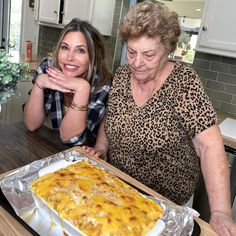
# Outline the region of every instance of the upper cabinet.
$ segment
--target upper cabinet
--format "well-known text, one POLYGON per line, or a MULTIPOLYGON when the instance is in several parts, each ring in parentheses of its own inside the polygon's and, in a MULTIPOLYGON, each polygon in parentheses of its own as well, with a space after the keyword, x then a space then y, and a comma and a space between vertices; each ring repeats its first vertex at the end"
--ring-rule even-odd
POLYGON ((62 15, 62 24, 65 25, 69 23, 73 18, 78 17, 82 20, 85 20, 90 21, 91 17, 91 13, 93 4, 93 0, 85 0, 87 1, 81 0, 64 0, 64 5, 62 15))
POLYGON ((196 47, 195 51, 200 51, 213 54, 226 56, 231 57, 236 57, 236 28, 234 25, 236 21, 236 16, 235 12, 236 6, 236 0, 227 0, 222 8, 222 1, 206 0, 200 29, 196 47))
POLYGON ((37 0, 35 5, 38 6, 34 11, 38 11, 38 14, 34 14, 37 16, 37 21, 41 24, 62 28, 63 27, 70 22, 73 18, 77 17, 81 19, 81 20, 85 20, 91 23, 104 35, 111 35, 112 25, 115 6, 115 0, 55 0, 37 0))
POLYGON ((111 35, 113 19, 115 6, 116 1, 114 0, 93 0, 93 5, 91 17, 91 21, 92 25, 98 29, 103 35, 111 35))
POLYGON ((39 21, 45 22, 52 23, 56 24, 59 23, 60 9, 60 1, 58 0, 53 0, 49 1, 45 0, 40 0, 39 9, 39 21))

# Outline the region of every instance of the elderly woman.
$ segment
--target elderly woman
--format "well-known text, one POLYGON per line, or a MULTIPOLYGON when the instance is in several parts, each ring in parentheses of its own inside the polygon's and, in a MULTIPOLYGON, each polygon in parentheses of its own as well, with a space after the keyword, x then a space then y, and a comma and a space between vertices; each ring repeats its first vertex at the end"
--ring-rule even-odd
POLYGON ((96 137, 99 123, 103 118, 111 82, 111 76, 106 61, 106 56, 102 36, 92 25, 85 21, 75 18, 62 30, 54 55, 55 64, 52 66, 48 58, 42 61, 33 80, 34 85, 24 109, 24 119, 26 127, 32 131, 37 129, 44 123, 46 116, 50 117, 53 129, 59 130, 62 142, 66 144, 79 145, 84 144, 88 145, 94 144, 96 137))
POLYGON ((127 45, 127 57, 128 65, 121 66, 117 69, 109 95, 108 108, 105 123, 101 124, 97 141, 93 149, 84 147, 88 153, 103 157, 108 153, 108 162, 178 204, 184 205, 191 199, 198 181, 201 166, 207 189, 211 210, 211 226, 221 235, 236 235, 236 229, 231 218, 229 183, 229 169, 222 139, 217 123, 217 115, 208 97, 205 93, 200 79, 194 70, 178 62, 172 62, 168 60, 168 55, 175 50, 180 30, 177 13, 171 12, 165 5, 159 3, 143 2, 130 9, 120 26, 120 35, 127 45))

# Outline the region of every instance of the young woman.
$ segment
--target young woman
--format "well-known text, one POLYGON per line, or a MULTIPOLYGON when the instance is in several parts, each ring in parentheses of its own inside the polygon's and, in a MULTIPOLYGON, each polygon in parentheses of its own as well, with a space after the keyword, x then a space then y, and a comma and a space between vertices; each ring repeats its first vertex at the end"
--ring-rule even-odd
POLYGON ((62 30, 54 55, 54 66, 50 65, 50 59, 48 58, 42 61, 33 80, 34 84, 27 102, 24 108, 24 121, 27 128, 31 131, 38 129, 44 122, 46 117, 50 117, 53 129, 58 129, 60 133, 60 137, 63 143, 80 145, 81 144, 93 144, 96 137, 98 126, 104 115, 106 104, 111 83, 111 76, 106 63, 106 58, 105 51, 101 35, 94 27, 85 21, 74 19, 62 30))

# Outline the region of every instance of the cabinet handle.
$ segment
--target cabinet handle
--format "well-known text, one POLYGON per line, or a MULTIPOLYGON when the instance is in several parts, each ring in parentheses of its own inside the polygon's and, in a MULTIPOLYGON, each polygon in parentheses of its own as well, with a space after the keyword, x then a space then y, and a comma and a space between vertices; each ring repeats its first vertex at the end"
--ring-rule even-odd
POLYGON ((203 26, 202 29, 203 31, 207 31, 207 26, 203 26))
POLYGON ((54 14, 57 14, 58 13, 55 9, 54 12, 54 14))

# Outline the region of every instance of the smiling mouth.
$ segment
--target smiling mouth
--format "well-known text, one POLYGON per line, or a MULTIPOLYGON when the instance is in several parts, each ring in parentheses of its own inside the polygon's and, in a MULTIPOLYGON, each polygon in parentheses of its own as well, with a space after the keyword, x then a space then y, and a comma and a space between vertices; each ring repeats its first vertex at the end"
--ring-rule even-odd
POLYGON ((71 65, 65 64, 64 63, 64 67, 67 69, 77 69, 79 67, 77 66, 71 65))
POLYGON ((73 73, 78 70, 79 66, 72 65, 66 64, 64 64, 64 70, 66 74, 66 71, 70 73, 73 73))

